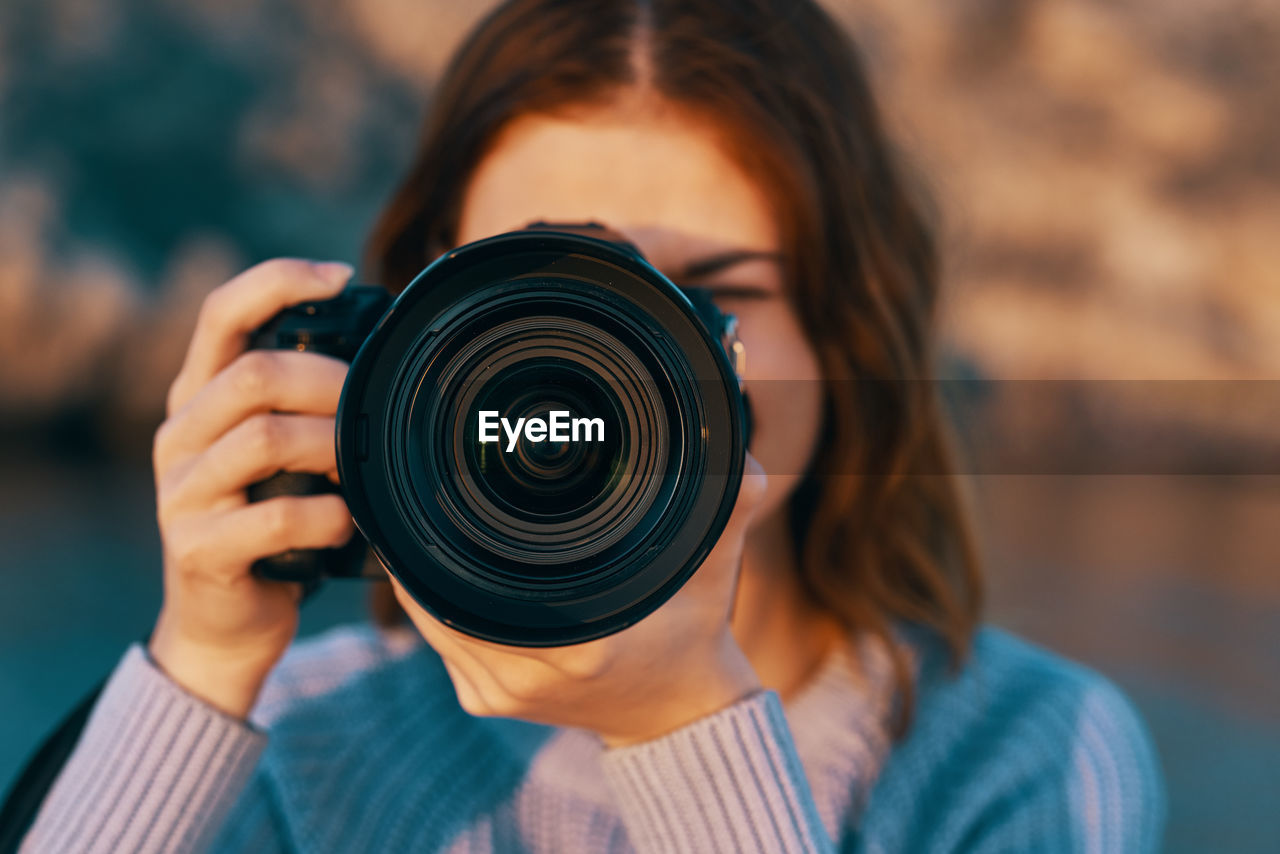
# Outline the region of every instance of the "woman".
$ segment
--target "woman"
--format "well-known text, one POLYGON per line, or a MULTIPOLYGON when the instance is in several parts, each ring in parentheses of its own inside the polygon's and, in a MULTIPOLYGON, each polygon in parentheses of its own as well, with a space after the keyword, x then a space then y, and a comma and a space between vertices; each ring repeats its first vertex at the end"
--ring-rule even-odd
POLYGON ((852 46, 818 5, 798 0, 515 1, 492 12, 461 47, 440 85, 415 164, 376 228, 369 251, 380 281, 400 286, 445 249, 538 220, 605 223, 622 232, 677 283, 706 285, 741 322, 755 422, 749 473, 729 526, 696 576, 655 614, 613 637, 555 650, 504 649, 440 625, 393 581, 377 627, 347 628, 294 647, 298 590, 249 576, 252 560, 287 549, 338 545, 353 533, 347 509, 336 495, 245 503, 243 487, 279 469, 334 473, 333 415, 347 366, 314 353, 243 353, 245 334, 286 305, 336 294, 352 271, 346 266, 280 259, 254 267, 208 297, 154 446, 159 515, 165 550, 165 602, 147 649, 131 648, 111 678, 78 746, 26 840, 27 850, 476 851, 481 850, 1154 850, 1164 812, 1158 772, 1143 728, 1124 699, 1100 677, 978 624, 979 580, 945 447, 942 419, 928 386, 938 274, 932 237, 891 158, 852 46))

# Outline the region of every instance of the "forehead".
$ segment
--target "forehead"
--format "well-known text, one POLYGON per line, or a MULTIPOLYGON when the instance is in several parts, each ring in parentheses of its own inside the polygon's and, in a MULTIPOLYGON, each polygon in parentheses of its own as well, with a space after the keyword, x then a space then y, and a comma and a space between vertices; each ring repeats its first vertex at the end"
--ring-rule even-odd
POLYGON ((762 189, 721 149, 709 128, 670 110, 615 110, 563 116, 527 115, 509 122, 473 175, 464 200, 458 239, 459 244, 526 225, 535 220, 578 222, 596 220, 624 232, 656 264, 677 263, 693 254, 727 248, 778 249, 777 229, 762 189))

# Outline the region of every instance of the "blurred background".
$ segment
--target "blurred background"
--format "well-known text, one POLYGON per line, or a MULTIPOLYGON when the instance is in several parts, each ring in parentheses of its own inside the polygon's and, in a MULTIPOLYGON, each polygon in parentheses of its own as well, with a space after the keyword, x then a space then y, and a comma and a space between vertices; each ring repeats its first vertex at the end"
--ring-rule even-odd
MULTIPOLYGON (((991 620, 1108 674, 1134 698, 1153 732, 1170 789, 1169 851, 1280 851, 1280 284, 1280 7, 1272 0, 832 0, 832 9, 858 38, 897 140, 938 203, 948 271, 943 379, 953 388, 988 565, 991 620)), ((0 781, 6 785, 41 734, 149 628, 159 603, 159 553, 149 461, 150 442, 204 293, 244 267, 277 254, 355 261, 377 211, 406 163, 435 80, 455 43, 489 3, 406 0, 5 0, 0 9, 0 781)), ((362 590, 334 583, 305 611, 304 633, 364 615, 362 590)))

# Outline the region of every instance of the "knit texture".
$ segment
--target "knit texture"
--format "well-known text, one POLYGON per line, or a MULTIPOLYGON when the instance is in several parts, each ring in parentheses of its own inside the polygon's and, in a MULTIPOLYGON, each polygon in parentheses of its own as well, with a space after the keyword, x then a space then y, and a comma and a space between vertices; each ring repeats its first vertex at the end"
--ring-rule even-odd
POLYGON ((23 846, 23 852, 188 851, 320 852, 813 851, 1158 851, 1165 810, 1163 786, 1148 736, 1127 700, 1104 678, 997 630, 979 631, 969 663, 957 674, 946 668, 944 652, 923 634, 908 632, 917 665, 917 712, 909 737, 891 746, 886 729, 890 700, 887 660, 881 647, 866 638, 832 655, 806 687, 785 704, 767 690, 651 742, 607 751, 593 734, 505 719, 472 717, 461 709, 439 658, 415 633, 362 626, 339 629, 294 646, 274 672, 249 723, 230 719, 178 688, 135 646, 119 664, 23 846))

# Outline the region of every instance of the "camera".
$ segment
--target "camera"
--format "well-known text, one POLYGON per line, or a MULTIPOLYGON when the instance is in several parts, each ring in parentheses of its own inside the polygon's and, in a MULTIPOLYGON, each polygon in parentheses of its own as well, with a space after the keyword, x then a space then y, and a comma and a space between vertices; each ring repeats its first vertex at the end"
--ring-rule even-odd
POLYGON ((457 247, 432 262, 394 299, 381 287, 351 284, 335 299, 289 307, 252 335, 251 347, 314 351, 351 361, 335 420, 339 487, 318 475, 282 472, 248 490, 251 501, 276 495, 342 491, 359 533, 344 548, 288 552, 255 562, 255 575, 314 586, 323 578, 379 575, 381 563, 428 612, 459 631, 507 645, 562 646, 605 636, 640 620, 672 596, 698 568, 722 533, 739 490, 749 438, 749 412, 741 380, 744 354, 732 316, 719 312, 706 289, 677 287, 647 261, 634 245, 601 224, 540 223, 457 247))

